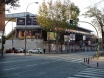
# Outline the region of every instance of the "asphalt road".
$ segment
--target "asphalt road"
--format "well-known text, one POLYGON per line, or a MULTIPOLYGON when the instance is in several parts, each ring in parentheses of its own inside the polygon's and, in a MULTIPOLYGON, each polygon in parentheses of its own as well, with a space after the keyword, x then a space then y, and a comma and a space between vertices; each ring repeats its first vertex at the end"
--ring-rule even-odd
POLYGON ((77 72, 81 71, 86 68, 88 68, 80 63, 83 62, 83 58, 85 57, 89 57, 89 55, 85 55, 77 54, 73 53, 75 54, 33 54, 30 56, 20 56, 9 58, 1 58, 0 61, 0 78, 67 78, 72 75, 77 73, 77 72))

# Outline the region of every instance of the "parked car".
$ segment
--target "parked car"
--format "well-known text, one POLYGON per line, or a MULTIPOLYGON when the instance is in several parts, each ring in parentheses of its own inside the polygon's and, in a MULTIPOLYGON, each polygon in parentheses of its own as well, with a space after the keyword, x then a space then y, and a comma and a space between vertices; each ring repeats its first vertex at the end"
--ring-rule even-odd
MULTIPOLYGON (((13 52, 11 48, 7 49, 6 48, 6 53, 12 53, 13 52)), ((14 53, 18 53, 18 50, 16 49, 14 49, 14 53)))
POLYGON ((12 49, 6 49, 6 53, 12 53, 12 49))
POLYGON ((31 49, 27 51, 30 53, 38 53, 42 54, 43 53, 43 49, 41 48, 34 48, 36 49, 31 49))
POLYGON ((22 53, 23 51, 24 53, 24 49, 22 48, 17 48, 18 52, 22 53))

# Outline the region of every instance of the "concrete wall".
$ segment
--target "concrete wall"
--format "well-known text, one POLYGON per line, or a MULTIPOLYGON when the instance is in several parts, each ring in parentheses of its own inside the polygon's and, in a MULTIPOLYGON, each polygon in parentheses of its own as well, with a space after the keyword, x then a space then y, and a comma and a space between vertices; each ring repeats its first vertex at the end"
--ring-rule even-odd
MULTIPOLYGON (((42 48, 43 50, 43 40, 42 39, 38 39, 30 40, 32 39, 27 39, 26 49, 29 50, 29 49, 38 48, 42 48)), ((23 40, 13 40, 13 46, 16 48, 25 48, 25 41, 23 40)), ((12 40, 6 40, 5 49, 12 48, 12 40)))

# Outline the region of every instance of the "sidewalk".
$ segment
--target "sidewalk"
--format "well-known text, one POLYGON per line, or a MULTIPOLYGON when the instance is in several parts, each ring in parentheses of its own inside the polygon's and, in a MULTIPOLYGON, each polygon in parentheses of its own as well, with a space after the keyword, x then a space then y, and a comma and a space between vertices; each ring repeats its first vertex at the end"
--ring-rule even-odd
MULTIPOLYGON (((8 58, 20 56, 25 56, 25 54, 23 53, 16 53, 18 54, 14 53, 5 53, 4 52, 3 57, 7 58, 10 57, 8 58)), ((1 54, 0 53, 0 58, 2 58, 1 54)))
POLYGON ((83 64, 88 66, 89 67, 103 68, 104 68, 104 56, 100 56, 99 59, 95 58, 94 59, 90 59, 89 64, 87 63, 89 62, 84 62, 83 64))

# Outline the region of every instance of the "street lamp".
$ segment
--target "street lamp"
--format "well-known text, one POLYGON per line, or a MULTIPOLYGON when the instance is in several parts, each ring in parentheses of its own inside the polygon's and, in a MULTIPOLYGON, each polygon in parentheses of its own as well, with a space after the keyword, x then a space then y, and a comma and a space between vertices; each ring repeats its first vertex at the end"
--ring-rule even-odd
POLYGON ((14 44, 13 37, 13 21, 12 24, 12 50, 13 48, 13 42, 14 44))
POLYGON ((29 4, 28 5, 26 9, 25 18, 25 32, 24 30, 25 36, 25 56, 26 54, 26 42, 27 44, 26 33, 27 27, 26 20, 27 14, 27 10, 29 6, 29 5, 33 3, 38 4, 38 2, 32 2, 29 4))
MULTIPOLYGON (((96 51, 97 49, 96 55, 98 59, 99 57, 99 52, 98 45, 99 47, 98 43, 98 39, 96 41, 96 51)), ((97 29, 96 28, 94 25, 88 22, 84 21, 78 21, 81 22, 87 23, 93 26, 96 31, 97 35, 97 39, 98 37, 99 38, 97 29)))
POLYGON ((1 56, 3 57, 3 53, 5 41, 5 37, 4 32, 5 32, 5 28, 9 22, 13 19, 16 19, 14 17, 10 19, 9 19, 6 23, 3 29, 2 36, 2 52, 1 56))

